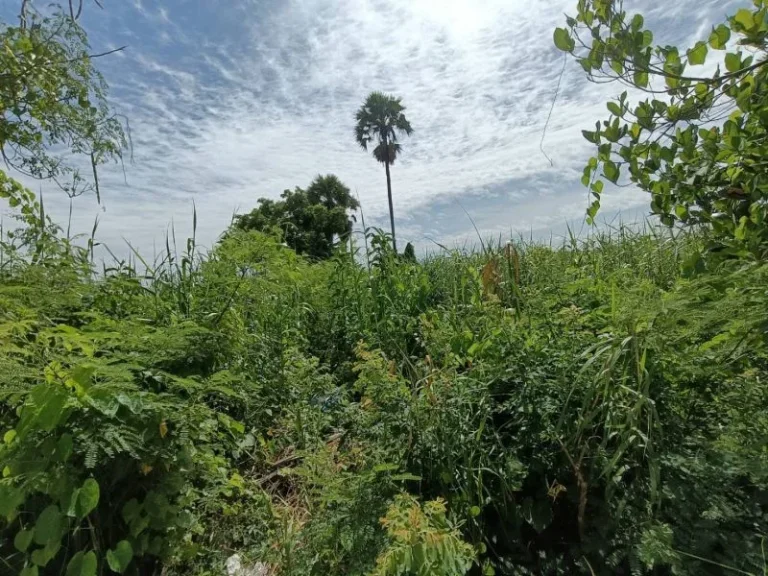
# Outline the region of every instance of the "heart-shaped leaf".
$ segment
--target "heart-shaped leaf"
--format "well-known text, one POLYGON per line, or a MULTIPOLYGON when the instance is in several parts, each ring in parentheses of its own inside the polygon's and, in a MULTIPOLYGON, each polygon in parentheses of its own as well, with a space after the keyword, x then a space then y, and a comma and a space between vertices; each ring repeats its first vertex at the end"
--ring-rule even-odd
POLYGON ((82 519, 90 513, 98 504, 100 495, 99 485, 94 479, 90 478, 85 481, 83 485, 79 490, 76 506, 76 513, 77 517, 82 519))
POLYGON ((133 557, 133 549, 129 541, 124 540, 119 542, 114 550, 108 550, 106 556, 108 564, 111 570, 122 574, 127 568, 133 557))
POLYGON ((36 522, 34 530, 34 542, 40 545, 45 545, 51 542, 58 542, 61 538, 63 523, 63 517, 57 505, 50 505, 41 513, 36 522))
POLYGON ((67 567, 66 576, 95 576, 97 569, 97 559, 95 553, 92 551, 85 553, 81 551, 75 554, 70 561, 67 567))

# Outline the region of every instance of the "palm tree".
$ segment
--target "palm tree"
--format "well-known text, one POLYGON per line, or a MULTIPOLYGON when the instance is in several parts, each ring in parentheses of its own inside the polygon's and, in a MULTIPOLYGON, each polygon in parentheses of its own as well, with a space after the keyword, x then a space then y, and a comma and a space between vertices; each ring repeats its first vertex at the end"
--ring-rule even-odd
POLYGON ((399 133, 411 134, 413 130, 403 113, 405 109, 400 99, 380 92, 372 92, 358 111, 356 115, 357 124, 355 130, 356 139, 363 149, 367 150, 369 144, 374 143, 373 156, 385 166, 391 227, 394 251, 397 252, 390 171, 390 166, 395 160, 401 150, 401 146, 397 139, 399 133))

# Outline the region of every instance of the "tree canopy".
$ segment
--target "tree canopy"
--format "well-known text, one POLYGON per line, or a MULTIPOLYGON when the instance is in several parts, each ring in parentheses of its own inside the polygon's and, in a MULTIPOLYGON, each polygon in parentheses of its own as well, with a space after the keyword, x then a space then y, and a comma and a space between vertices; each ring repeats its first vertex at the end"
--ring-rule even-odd
POLYGON ((296 187, 293 191, 285 190, 281 196, 282 200, 258 199, 258 206, 249 213, 235 216, 234 226, 239 229, 263 231, 279 230, 286 243, 298 253, 317 259, 329 258, 333 252, 335 237, 345 241, 351 231, 355 217, 348 212, 357 210, 359 203, 351 194, 349 189, 334 175, 319 176, 318 175, 306 190, 296 187))
POLYGON ((576 15, 567 17, 567 27, 554 30, 554 45, 575 57, 591 81, 616 82, 631 88, 606 105, 611 116, 583 134, 598 150, 584 170, 582 182, 590 188, 593 200, 587 214, 591 221, 598 212, 605 181, 615 184, 626 179, 651 194, 651 209, 665 224, 706 224, 714 234, 714 248, 729 256, 763 258, 768 254, 768 182, 765 159, 768 152, 768 61, 768 9, 764 0, 754 0, 752 9, 742 8, 685 51, 675 46, 657 45, 641 14, 624 11, 622 2, 613 0, 579 0, 576 15))
POLYGON ((12 170, 33 178, 54 180, 71 197, 93 190, 99 199, 97 165, 111 159, 120 159, 122 150, 126 143, 124 131, 118 117, 110 108, 106 99, 106 83, 93 64, 94 59, 105 54, 94 54, 91 50, 85 33, 77 22, 82 10, 82 0, 76 8, 71 1, 69 12, 57 6, 48 14, 38 13, 31 2, 22 1, 18 26, 0 23, 0 112, 0 148, 5 165, 12 170), (80 167, 84 165, 89 167, 84 173, 80 167))

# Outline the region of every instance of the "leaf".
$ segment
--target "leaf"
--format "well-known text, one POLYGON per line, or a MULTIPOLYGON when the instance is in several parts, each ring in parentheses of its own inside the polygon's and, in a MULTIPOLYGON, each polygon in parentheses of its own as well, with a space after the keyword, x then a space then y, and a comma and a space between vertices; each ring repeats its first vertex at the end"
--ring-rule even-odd
POLYGON ((40 545, 45 545, 51 542, 58 542, 61 538, 63 526, 63 517, 57 505, 50 505, 42 511, 35 524, 34 533, 34 542, 40 545))
POLYGON ((16 510, 24 501, 24 494, 17 488, 8 484, 0 484, 0 517, 5 517, 10 520, 15 514, 16 510))
POLYGON ((33 530, 20 530, 14 538, 14 547, 22 553, 26 551, 31 543, 33 538, 33 530))
POLYGON ((56 461, 61 462, 66 462, 72 453, 73 447, 73 443, 72 436, 68 433, 64 433, 59 439, 54 454, 56 461))
POLYGON ((557 48, 562 51, 567 52, 572 52, 575 46, 575 41, 571 37, 567 30, 563 28, 556 28, 553 35, 554 43, 557 48))
POLYGON ((736 72, 741 69, 741 57, 740 53, 728 53, 725 57, 725 65, 727 70, 732 73, 736 72))
POLYGON ((30 566, 26 566, 19 574, 19 576, 38 576, 39 572, 38 568, 35 564, 30 566))
POLYGON ((587 223, 591 225, 594 224, 595 218, 600 208, 600 200, 594 200, 591 204, 587 210, 587 223))
POLYGON ((584 138, 590 142, 595 144, 599 143, 599 134, 596 132, 584 130, 582 130, 582 134, 584 138))
POLYGON ((94 479, 90 478, 85 481, 83 485, 79 490, 76 506, 76 516, 81 519, 88 515, 98 504, 100 495, 99 485, 94 479))
POLYGON ((752 11, 746 8, 742 8, 737 11, 732 20, 742 26, 746 30, 750 30, 754 25, 754 20, 752 11))
POLYGON ((707 45, 703 41, 699 41, 692 49, 688 50, 687 54, 690 65, 700 65, 704 63, 708 52, 707 45))
POLYGON ((746 226, 750 219, 746 216, 742 216, 739 221, 739 223, 735 230, 734 235, 737 240, 745 240, 747 231, 746 226))
POLYGON ((634 74, 634 83, 639 87, 644 88, 648 86, 648 73, 641 71, 636 71, 634 74))
POLYGON ((92 378, 95 372, 95 367, 88 365, 79 365, 71 372, 71 379, 79 396, 81 396, 87 392, 91 385, 92 378))
POLYGON ((106 556, 108 564, 111 570, 122 574, 127 568, 133 557, 133 549, 129 541, 123 540, 117 543, 117 545, 114 551, 112 550, 108 550, 106 556))
POLYGON ((62 510, 66 516, 74 518, 78 514, 76 513, 77 501, 79 496, 80 488, 72 488, 70 492, 61 498, 60 502, 62 510))
POLYGON ((134 498, 133 498, 126 503, 123 508, 122 513, 123 520, 127 523, 129 523, 136 518, 140 516, 141 510, 141 506, 138 501, 134 498))
POLYGON ((138 516, 129 523, 129 529, 130 533, 134 538, 139 536, 149 525, 150 519, 148 516, 142 517, 138 516))
POLYGON ((709 38, 709 43, 710 47, 716 50, 724 50, 731 35, 731 31, 729 27, 724 24, 721 24, 714 28, 709 38))
POLYGON ((79 551, 71 559, 67 567, 66 576, 95 576, 97 569, 97 558, 94 552, 90 551, 86 553, 79 551))
POLYGON ((619 118, 622 114, 622 111, 620 106, 617 103, 610 101, 607 104, 608 111, 619 118))
POLYGON ((61 546, 60 540, 52 540, 46 544, 44 548, 34 550, 31 555, 32 562, 38 566, 45 567, 57 554, 61 546))
POLYGON ((606 160, 603 165, 603 173, 606 178, 610 181, 615 184, 618 180, 620 175, 620 171, 618 166, 611 160, 606 160))
POLYGON ((175 522, 176 525, 182 528, 187 529, 191 528, 194 525, 195 519, 192 513, 186 510, 182 510, 176 517, 175 522))
MULTIPOLYGON (((63 411, 67 398, 66 392, 61 388, 54 388, 46 395, 46 401, 40 406, 36 420, 40 425, 41 429, 48 431, 52 431, 59 422, 63 415, 63 411)), ((41 392, 45 390, 45 388, 41 388, 41 392)))
POLYGON ((646 30, 643 32, 642 45, 644 48, 650 46, 653 42, 653 34, 650 30, 646 30))
POLYGON ((12 429, 6 432, 3 437, 5 444, 10 445, 13 441, 15 438, 17 434, 16 430, 12 429))
POLYGON ((400 474, 392 475, 390 479, 393 481, 414 481, 418 482, 422 480, 423 477, 408 473, 402 473, 400 474))

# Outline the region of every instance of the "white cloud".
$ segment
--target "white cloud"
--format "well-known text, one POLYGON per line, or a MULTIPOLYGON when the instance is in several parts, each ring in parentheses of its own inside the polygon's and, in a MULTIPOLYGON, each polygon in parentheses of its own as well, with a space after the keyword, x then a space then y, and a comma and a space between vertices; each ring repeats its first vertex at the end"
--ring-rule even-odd
MULTIPOLYGON (((123 58, 103 63, 119 109, 130 118, 136 163, 126 166, 129 185, 125 187, 121 169, 106 169, 103 177, 106 212, 102 213, 101 238, 114 247, 123 235, 147 250, 162 238, 172 218, 187 233, 195 200, 202 241, 210 244, 229 221, 234 210, 249 210, 260 196, 278 196, 283 189, 306 184, 318 173, 335 173, 360 195, 368 220, 385 224, 386 202, 384 170, 353 141, 354 113, 370 90, 384 90, 402 97, 415 131, 393 171, 396 216, 404 221, 403 232, 417 238, 425 232, 440 235, 431 208, 457 196, 470 213, 477 212, 485 232, 554 226, 584 213, 585 194, 579 183, 580 170, 590 151, 580 132, 606 116, 605 101, 620 91, 617 87, 589 84, 577 64, 569 61, 543 146, 554 166, 539 152, 539 143, 563 62, 552 44, 552 32, 575 7, 575 0, 293 0, 278 3, 235 1, 231 8, 203 10, 202 4, 173 2, 156 10, 138 1, 133 4, 141 19, 113 13, 105 24, 92 19, 95 34, 120 44, 112 27, 119 19, 131 46, 123 58), (507 208, 489 203, 489 190, 508 195, 507 208)), ((702 34, 738 2, 643 0, 630 4, 645 14, 659 41, 691 43, 694 33, 702 34)), ((609 209, 638 205, 646 199, 631 191, 609 190, 605 196, 609 209)), ((81 198, 76 205, 75 226, 89 230, 96 207, 81 198)), ((464 220, 454 237, 472 229, 464 220)), ((65 214, 64 198, 54 208, 65 214)))

